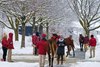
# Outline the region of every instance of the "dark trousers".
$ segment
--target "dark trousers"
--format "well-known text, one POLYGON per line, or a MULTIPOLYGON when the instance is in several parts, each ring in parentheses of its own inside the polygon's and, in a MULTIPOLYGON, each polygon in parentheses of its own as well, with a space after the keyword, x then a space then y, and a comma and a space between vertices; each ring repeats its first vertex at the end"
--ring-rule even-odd
POLYGON ((34 50, 34 54, 37 55, 38 55, 37 52, 37 48, 35 46, 34 50))
POLYGON ((83 44, 84 43, 80 42, 80 50, 83 51, 83 44))
POLYGON ((6 47, 2 47, 3 53, 3 60, 6 61, 7 52, 7 48, 6 47))
POLYGON ((57 58, 57 63, 58 65, 61 57, 61 64, 63 64, 63 54, 59 54, 57 58))

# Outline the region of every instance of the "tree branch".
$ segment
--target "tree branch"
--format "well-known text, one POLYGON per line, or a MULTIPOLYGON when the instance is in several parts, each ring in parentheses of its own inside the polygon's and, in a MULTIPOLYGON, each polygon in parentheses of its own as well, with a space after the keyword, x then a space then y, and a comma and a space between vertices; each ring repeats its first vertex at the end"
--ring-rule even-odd
POLYGON ((90 31, 100 28, 100 25, 96 27, 89 30, 90 31))
POLYGON ((7 27, 7 28, 12 29, 11 27, 10 27, 4 22, 0 20, 1 23, 7 27))

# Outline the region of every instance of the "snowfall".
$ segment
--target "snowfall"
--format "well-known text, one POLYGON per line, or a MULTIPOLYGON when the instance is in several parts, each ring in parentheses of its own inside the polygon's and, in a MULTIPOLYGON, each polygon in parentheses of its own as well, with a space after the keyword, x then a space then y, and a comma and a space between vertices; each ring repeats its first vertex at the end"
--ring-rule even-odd
MULTIPOLYGON (((96 47, 96 54, 95 58, 89 58, 89 49, 86 53, 85 59, 87 60, 91 60, 93 61, 83 62, 78 62, 74 64, 72 62, 70 67, 100 67, 100 62, 96 62, 99 61, 100 61, 100 47, 99 43, 100 41, 99 41, 97 46, 96 47)), ((32 54, 33 47, 32 49, 32 47, 31 36, 26 37, 25 44, 26 47, 24 48, 20 48, 20 43, 21 45, 20 41, 21 43, 21 35, 19 35, 19 41, 14 41, 14 46, 15 50, 14 48, 12 53, 15 54, 32 54)), ((3 67, 21 67, 19 66, 24 67, 39 67, 39 63, 38 62, 34 62, 32 63, 33 62, 30 63, 22 61, 24 62, 21 61, 17 62, 9 62, 5 61, 7 62, 0 61, 0 67, 2 66, 3 67)), ((4 29, 4 33, 5 31, 8 35, 9 32, 13 32, 13 31, 8 29, 4 29)), ((0 58, 3 58, 1 57, 2 55, 1 43, 0 44, 0 56, 1 54, 0 58)), ((75 45, 76 49, 80 47, 77 45, 75 45)), ((99 34, 97 37, 100 38, 99 34)), ((17 59, 21 59, 19 58, 17 57, 17 59)), ((30 58, 33 59, 35 58, 30 58)))

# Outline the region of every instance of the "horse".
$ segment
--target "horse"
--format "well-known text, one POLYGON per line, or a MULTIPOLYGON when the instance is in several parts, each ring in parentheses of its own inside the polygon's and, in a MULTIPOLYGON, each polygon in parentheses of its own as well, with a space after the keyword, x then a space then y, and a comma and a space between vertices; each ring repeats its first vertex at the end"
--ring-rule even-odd
POLYGON ((48 48, 48 57, 49 63, 49 67, 53 67, 53 63, 56 52, 56 47, 57 47, 56 43, 56 39, 52 38, 48 40, 49 45, 48 48))
POLYGON ((66 58, 69 54, 70 56, 70 51, 73 50, 73 57, 75 57, 75 53, 74 48, 75 48, 72 38, 72 36, 68 36, 70 37, 64 39, 65 43, 67 47, 67 51, 66 54, 67 52, 66 58))

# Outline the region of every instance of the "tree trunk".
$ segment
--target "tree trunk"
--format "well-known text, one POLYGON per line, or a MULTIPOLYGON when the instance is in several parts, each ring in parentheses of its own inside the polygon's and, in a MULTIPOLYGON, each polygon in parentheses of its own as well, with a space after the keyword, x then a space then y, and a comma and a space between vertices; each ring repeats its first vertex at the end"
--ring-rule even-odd
POLYGON ((15 34, 15 41, 18 41, 19 39, 18 33, 19 31, 18 32, 19 26, 19 22, 17 18, 15 21, 16 29, 14 30, 15 34))
POLYGON ((15 41, 18 41, 19 40, 18 33, 18 29, 16 29, 14 30, 15 36, 15 41))
POLYGON ((46 25, 48 27, 46 27, 47 39, 49 38, 49 27, 47 22, 46 25))
POLYGON ((39 26, 39 32, 42 33, 43 33, 43 27, 41 23, 39 26))
POLYGON ((25 47, 25 23, 22 23, 22 39, 21 44, 21 48, 24 47, 25 47))
POLYGON ((85 30, 85 34, 89 37, 90 36, 90 32, 89 29, 83 29, 85 30))
POLYGON ((14 29, 15 37, 15 41, 18 41, 19 39, 18 33, 19 25, 19 21, 17 17, 15 20, 15 24, 16 28, 14 29))
POLYGON ((32 28, 32 33, 36 32, 35 31, 35 19, 37 18, 33 17, 33 21, 32 28))
POLYGON ((89 36, 90 33, 89 28, 88 22, 85 20, 79 20, 81 25, 83 28, 85 32, 85 35, 89 36))

